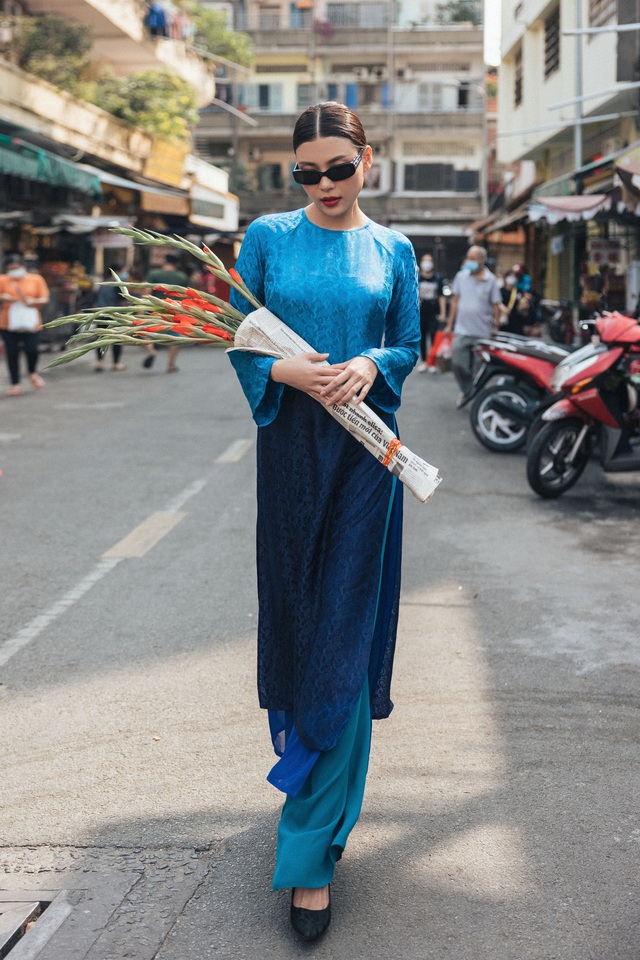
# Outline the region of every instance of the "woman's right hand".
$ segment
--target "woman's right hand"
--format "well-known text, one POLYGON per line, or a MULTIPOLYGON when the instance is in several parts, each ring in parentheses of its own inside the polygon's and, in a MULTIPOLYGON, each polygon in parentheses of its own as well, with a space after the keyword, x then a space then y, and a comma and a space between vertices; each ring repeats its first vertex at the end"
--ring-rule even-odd
POLYGON ((339 371, 324 363, 330 354, 310 352, 291 358, 276 360, 271 367, 271 379, 302 391, 315 398, 322 400, 324 396, 322 391, 333 379, 339 371))

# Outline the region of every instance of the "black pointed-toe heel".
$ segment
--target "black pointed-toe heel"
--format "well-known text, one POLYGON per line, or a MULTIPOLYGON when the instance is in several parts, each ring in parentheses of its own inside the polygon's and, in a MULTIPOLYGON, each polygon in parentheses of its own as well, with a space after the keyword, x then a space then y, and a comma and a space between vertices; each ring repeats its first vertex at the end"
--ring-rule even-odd
POLYGON ((296 889, 292 890, 291 909, 291 923, 294 930, 306 941, 313 941, 320 937, 328 929, 331 919, 331 892, 329 887, 329 902, 326 908, 319 910, 311 910, 294 906, 293 900, 296 889))

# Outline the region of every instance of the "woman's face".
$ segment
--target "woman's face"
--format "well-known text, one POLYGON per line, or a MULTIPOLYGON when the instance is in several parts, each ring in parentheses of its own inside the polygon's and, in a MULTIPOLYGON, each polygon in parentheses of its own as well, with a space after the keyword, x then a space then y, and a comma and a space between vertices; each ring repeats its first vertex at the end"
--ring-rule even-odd
MULTIPOLYGON (((333 181, 324 175, 317 185, 303 186, 304 191, 321 216, 337 222, 351 214, 359 193, 363 186, 365 172, 369 169, 372 158, 372 149, 367 145, 362 152, 361 160, 352 176, 345 180, 333 181)), ((323 172, 336 165, 354 161, 360 149, 345 137, 323 137, 300 145, 295 154, 299 168, 323 172)))

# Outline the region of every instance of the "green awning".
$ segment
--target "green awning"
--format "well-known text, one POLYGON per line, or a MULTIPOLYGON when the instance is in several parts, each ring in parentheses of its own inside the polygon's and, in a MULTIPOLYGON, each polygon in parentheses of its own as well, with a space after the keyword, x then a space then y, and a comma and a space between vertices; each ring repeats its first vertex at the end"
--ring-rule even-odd
POLYGON ((101 197, 102 192, 99 177, 78 168, 76 164, 41 148, 34 146, 0 133, 0 173, 56 186, 62 186, 77 190, 95 198, 101 197))

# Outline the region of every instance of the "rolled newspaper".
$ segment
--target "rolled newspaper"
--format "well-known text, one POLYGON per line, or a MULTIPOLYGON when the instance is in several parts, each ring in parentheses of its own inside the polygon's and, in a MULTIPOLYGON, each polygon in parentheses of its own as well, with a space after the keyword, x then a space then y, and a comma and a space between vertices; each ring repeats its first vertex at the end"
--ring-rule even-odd
MULTIPOLYGON (((411 490, 413 495, 421 502, 429 501, 441 480, 438 469, 417 456, 401 443, 390 428, 363 402, 359 404, 348 403, 326 407, 327 411, 384 466, 411 490)), ((235 332, 233 349, 237 349, 283 359, 314 351, 312 347, 264 306, 247 315, 235 332)))

